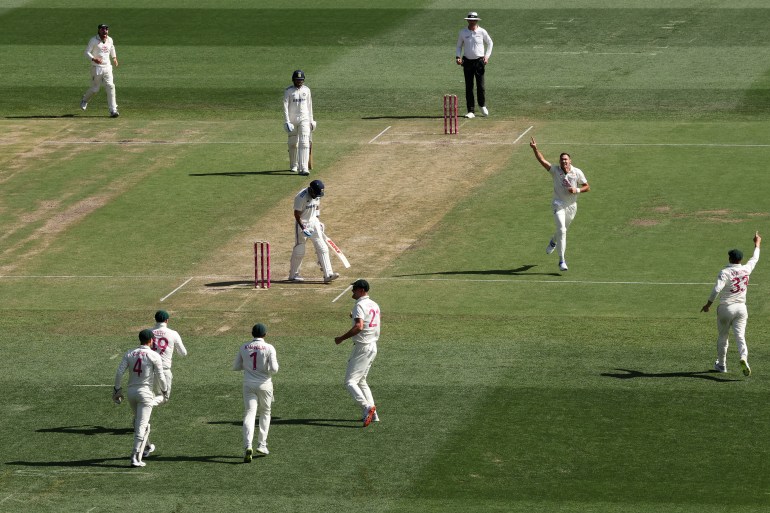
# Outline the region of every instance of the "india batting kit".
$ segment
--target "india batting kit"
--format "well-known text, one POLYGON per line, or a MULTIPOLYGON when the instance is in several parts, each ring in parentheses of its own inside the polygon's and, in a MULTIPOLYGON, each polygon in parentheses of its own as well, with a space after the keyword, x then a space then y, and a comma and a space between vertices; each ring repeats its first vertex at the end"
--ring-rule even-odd
POLYGON ((289 132, 288 147, 291 169, 307 175, 311 138, 311 133, 314 123, 313 109, 311 91, 307 86, 303 85, 299 87, 293 85, 285 88, 283 104, 285 123, 294 128, 289 132))
POLYGON ((746 306, 746 300, 749 278, 759 259, 760 248, 756 247, 752 257, 746 264, 729 264, 720 271, 708 301, 713 302, 721 295, 719 305, 717 309, 717 320, 718 330, 717 349, 718 363, 723 366, 725 365, 728 343, 729 330, 732 325, 739 354, 741 360, 747 360, 748 351, 745 339, 745 333, 748 317, 748 312, 746 306))
MULTIPOLYGON (((320 197, 313 198, 310 193, 309 188, 304 188, 295 197, 293 211, 301 211, 300 218, 304 226, 312 231, 310 238, 314 246, 322 270, 325 277, 334 274, 330 259, 329 251, 324 237, 323 228, 318 217, 320 213, 320 197)), ((295 223, 295 243, 290 262, 290 277, 298 276, 305 251, 305 244, 308 237, 303 232, 299 224, 295 223)))
POLYGON ((83 101, 87 103, 99 90, 102 84, 103 84, 107 92, 107 97, 109 112, 113 113, 117 111, 116 95, 113 77, 113 70, 111 58, 116 58, 116 52, 112 37, 107 36, 104 42, 99 36, 94 36, 89 42, 84 54, 92 62, 91 73, 92 84, 91 88, 87 90, 83 97, 83 101), (101 58, 101 64, 92 61, 94 58, 101 58))

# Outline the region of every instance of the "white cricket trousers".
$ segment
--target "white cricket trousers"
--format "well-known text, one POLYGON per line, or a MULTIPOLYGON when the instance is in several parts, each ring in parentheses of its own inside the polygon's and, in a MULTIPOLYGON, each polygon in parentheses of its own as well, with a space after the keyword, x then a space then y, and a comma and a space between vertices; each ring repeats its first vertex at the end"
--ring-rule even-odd
POLYGON ((243 396, 245 413, 243 423, 243 437, 244 449, 252 448, 255 428, 256 416, 259 412, 259 432, 257 441, 259 446, 266 446, 271 419, 271 407, 273 400, 273 388, 272 381, 258 383, 243 383, 243 396))
POLYGON ((93 96, 99 92, 101 86, 104 85, 107 95, 108 108, 111 113, 117 111, 116 94, 113 79, 112 66, 92 66, 91 70, 92 86, 85 93, 83 97, 84 102, 88 102, 93 96))
MULTIPOLYGON (((163 371, 166 380, 168 397, 170 397, 172 383, 173 379, 173 375, 171 369, 164 368, 163 371)), ((154 385, 154 392, 156 396, 156 404, 158 400, 157 396, 161 395, 162 393, 160 386, 160 382, 161 381, 157 380, 154 385)))
POLYGON ((746 360, 748 355, 747 345, 745 339, 745 331, 747 323, 748 315, 747 309, 745 303, 735 303, 733 304, 720 304, 717 309, 717 325, 718 329, 717 350, 718 361, 720 365, 726 365, 726 358, 728 347, 728 340, 730 328, 732 327, 739 354, 740 360, 746 360))
POLYGON ((362 409, 364 413, 368 407, 375 405, 371 391, 366 380, 368 373, 377 354, 377 345, 373 343, 371 344, 355 344, 351 355, 348 361, 347 369, 344 384, 354 400, 362 409))
POLYGON ((559 256, 560 262, 566 262, 565 257, 567 242, 567 232, 568 228, 576 216, 577 208, 577 204, 575 203, 566 207, 558 207, 554 205, 553 208, 554 218, 556 229, 552 239, 556 244, 556 250, 559 256))
POLYGON ((311 126, 309 120, 305 120, 295 123, 293 131, 288 134, 288 146, 290 165, 290 169, 297 169, 298 172, 304 172, 308 171, 309 157, 311 137, 311 126))
MULTIPOLYGON (((315 249, 319 264, 325 277, 331 276, 333 271, 328 248, 324 236, 322 224, 315 218, 312 223, 307 227, 314 231, 310 237, 315 249)), ((290 279, 299 274, 302 261, 305 254, 305 246, 308 238, 302 231, 295 221, 295 243, 290 261, 290 271, 289 275, 290 279)))
POLYGON ((134 417, 134 436, 133 453, 141 453, 148 443, 149 439, 150 419, 155 399, 154 395, 151 389, 144 387, 139 389, 129 388, 127 392, 127 398, 132 409, 134 417))

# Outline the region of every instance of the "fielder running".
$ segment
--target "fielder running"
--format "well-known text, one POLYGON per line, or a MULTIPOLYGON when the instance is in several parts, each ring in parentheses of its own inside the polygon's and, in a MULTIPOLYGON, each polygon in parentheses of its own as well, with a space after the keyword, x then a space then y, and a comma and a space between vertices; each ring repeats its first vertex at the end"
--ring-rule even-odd
POLYGON ((552 207, 556 229, 546 248, 546 254, 551 254, 554 250, 558 250, 559 258, 559 267, 561 271, 567 271, 568 267, 565 259, 567 231, 577 212, 577 195, 591 190, 583 171, 571 165, 571 156, 567 153, 560 153, 560 165, 552 165, 546 160, 538 149, 535 141, 532 137, 530 145, 534 152, 537 160, 553 177, 553 192, 552 207))
POLYGON ((127 397, 134 416, 134 440, 131 461, 131 467, 142 467, 147 466, 142 459, 154 451, 155 446, 149 443, 149 437, 151 429, 150 420, 153 407, 168 401, 168 389, 162 369, 162 361, 160 356, 151 349, 153 334, 151 330, 145 329, 139 333, 140 346, 127 352, 121 361, 116 373, 114 385, 113 400, 119 405, 123 398, 121 386, 123 375, 128 369, 129 373, 127 397), (155 397, 154 392, 154 385, 157 380, 160 384, 161 396, 155 397))
POLYGON ((259 323, 252 327, 253 340, 242 345, 234 361, 233 366, 233 371, 244 371, 243 388, 243 396, 245 413, 243 423, 244 462, 249 464, 252 460, 253 452, 252 446, 257 412, 259 412, 259 428, 257 452, 263 455, 268 455, 267 439, 271 418, 271 407, 273 400, 273 394, 272 375, 278 372, 279 368, 275 348, 264 340, 267 331, 264 324, 259 323))
POLYGON ((353 326, 344 334, 334 339, 338 345, 349 338, 353 338, 354 344, 353 350, 348 362, 345 378, 345 386, 357 404, 361 407, 363 416, 363 427, 367 427, 372 421, 379 422, 375 404, 371 391, 366 380, 368 373, 377 354, 377 344, 380 334, 381 319, 379 306, 368 297, 369 284, 366 280, 360 279, 352 283, 352 298, 356 300, 351 315, 353 326))
POLYGON ((283 104, 285 123, 284 127, 288 134, 288 148, 291 171, 305 176, 309 175, 309 162, 312 140, 311 133, 316 127, 313 114, 312 98, 310 89, 304 85, 305 75, 302 70, 295 70, 292 75, 293 85, 286 88, 284 93, 283 104))
POLYGON ((310 238, 314 246, 318 260, 324 276, 324 283, 328 283, 339 278, 339 274, 333 271, 324 232, 324 225, 319 221, 320 209, 320 199, 324 194, 324 184, 319 180, 312 180, 308 187, 301 190, 296 196, 294 202, 294 211, 295 245, 292 252, 290 263, 289 282, 301 282, 305 280, 300 275, 300 268, 304 257, 306 240, 310 238))
POLYGON ((173 356, 175 351, 185 358, 187 355, 187 351, 178 332, 172 329, 168 328, 167 323, 169 316, 168 312, 164 310, 160 310, 155 313, 155 317, 156 324, 152 330, 155 339, 151 348, 160 355, 163 363, 163 371, 166 379, 168 395, 170 396, 172 385, 173 377, 171 369, 173 356))
POLYGON ((745 339, 745 333, 748 317, 746 305, 746 298, 750 275, 759 260, 761 240, 759 233, 755 232, 754 240, 755 247, 752 258, 744 265, 740 265, 744 255, 739 249, 733 249, 728 252, 729 264, 721 270, 707 302, 702 308, 701 312, 708 312, 715 299, 721 294, 720 304, 717 309, 717 325, 718 329, 717 348, 717 359, 714 364, 714 369, 719 372, 727 372, 726 360, 729 332, 732 327, 738 349, 741 366, 744 376, 750 376, 751 370, 748 361, 748 351, 745 339))
POLYGON ((89 101, 100 89, 101 85, 104 85, 107 95, 108 108, 111 117, 115 118, 119 116, 112 70, 111 59, 115 67, 119 67, 113 40, 108 34, 109 26, 101 23, 98 27, 98 35, 91 38, 85 51, 85 55, 92 61, 91 74, 92 87, 86 91, 81 100, 80 108, 85 112, 89 101))

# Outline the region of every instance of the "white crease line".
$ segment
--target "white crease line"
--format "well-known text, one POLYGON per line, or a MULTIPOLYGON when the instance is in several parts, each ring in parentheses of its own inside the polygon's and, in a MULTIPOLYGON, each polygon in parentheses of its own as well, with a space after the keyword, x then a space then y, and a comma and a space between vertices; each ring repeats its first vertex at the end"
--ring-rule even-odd
POLYGON ((1 500, 0 499, 0 504, 2 504, 6 502, 8 500, 12 498, 15 494, 12 494, 6 497, 1 500))
POLYGON ((534 128, 534 126, 531 126, 525 130, 513 143, 514 144, 518 143, 528 132, 534 128))
POLYGON ((713 282, 702 283, 696 282, 654 282, 632 281, 601 281, 579 280, 561 280, 557 279, 549 280, 531 280, 493 279, 465 279, 443 278, 421 278, 399 277, 393 277, 391 278, 377 278, 378 280, 413 281, 450 281, 480 283, 488 282, 517 284, 522 283, 570 284, 605 285, 644 285, 667 286, 696 286, 713 285, 713 282))
POLYGON ((237 145, 260 144, 266 145, 271 144, 286 144, 282 142, 262 141, 224 141, 220 142, 214 141, 162 141, 158 140, 152 141, 127 140, 119 141, 91 141, 85 140, 63 141, 52 141, 43 141, 42 144, 51 145, 65 145, 70 144, 75 145, 80 144, 87 145, 91 144, 96 145, 106 145, 110 144, 121 145, 209 145, 237 145))
POLYGON ((188 279, 178 287, 171 292, 167 295, 160 299, 160 302, 162 302, 169 297, 179 290, 183 287, 193 279, 193 277, 191 277, 188 279))
POLYGON ((371 144, 388 130, 392 127, 390 126, 388 126, 376 136, 371 140, 370 140, 368 144, 371 144))
POLYGON ((335 298, 332 301, 332 303, 336 302, 339 299, 347 292, 352 289, 352 284, 351 284, 341 293, 335 298))
POLYGON ((741 144, 719 143, 584 143, 562 142, 553 142, 547 144, 553 144, 577 146, 627 146, 650 147, 696 147, 739 148, 743 147, 754 148, 752 147, 761 148, 770 147, 770 144, 741 144))
POLYGON ((104 384, 94 384, 90 385, 82 384, 80 385, 71 385, 74 387, 110 387, 114 385, 104 384))

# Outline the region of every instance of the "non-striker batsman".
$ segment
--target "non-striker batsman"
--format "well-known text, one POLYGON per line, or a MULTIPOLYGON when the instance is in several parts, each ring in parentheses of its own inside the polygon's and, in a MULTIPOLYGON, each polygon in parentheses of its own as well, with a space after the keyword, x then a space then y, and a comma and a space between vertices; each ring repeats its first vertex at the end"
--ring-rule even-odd
POLYGON ((293 85, 286 88, 284 93, 283 106, 285 123, 284 127, 288 135, 288 148, 291 172, 297 172, 301 175, 309 175, 309 163, 311 143, 311 132, 315 130, 316 124, 313 115, 312 97, 310 89, 304 85, 305 73, 301 70, 295 70, 292 75, 293 85))

